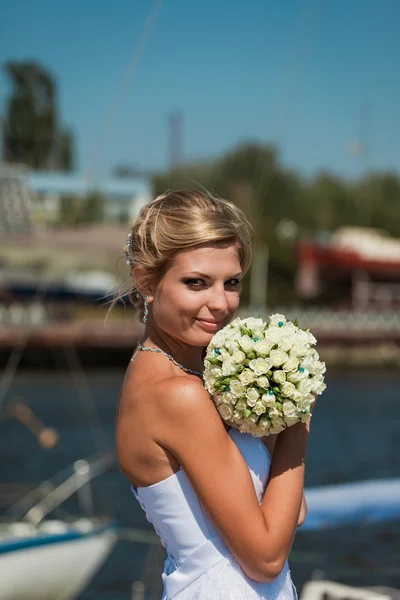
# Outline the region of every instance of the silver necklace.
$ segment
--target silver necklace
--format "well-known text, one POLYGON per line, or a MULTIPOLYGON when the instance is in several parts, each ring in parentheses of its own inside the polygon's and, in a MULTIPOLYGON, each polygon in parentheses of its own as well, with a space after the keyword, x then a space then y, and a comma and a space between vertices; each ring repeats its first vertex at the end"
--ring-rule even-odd
POLYGON ((189 368, 185 367, 179 363, 169 354, 168 354, 164 351, 163 350, 152 347, 145 346, 143 345, 139 342, 136 348, 140 351, 148 351, 153 352, 160 353, 167 357, 168 359, 172 361, 174 365, 175 365, 186 372, 198 376, 203 377, 203 373, 189 368))

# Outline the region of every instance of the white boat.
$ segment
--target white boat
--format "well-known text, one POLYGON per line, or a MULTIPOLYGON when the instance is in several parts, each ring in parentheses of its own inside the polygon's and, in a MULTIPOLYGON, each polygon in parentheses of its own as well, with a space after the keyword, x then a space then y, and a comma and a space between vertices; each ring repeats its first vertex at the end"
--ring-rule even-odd
POLYGON ((46 481, 9 509, 0 525, 0 600, 72 600, 84 589, 111 551, 117 539, 116 528, 112 521, 92 516, 87 516, 64 519, 47 518, 67 499, 77 493, 82 515, 93 513, 90 483, 92 478, 103 473, 110 464, 110 457, 102 457, 91 461, 81 460, 74 463, 71 475, 63 480, 57 487, 46 481), (41 499, 36 501, 41 493, 41 499))
POLYGON ((92 519, 80 519, 70 523, 59 520, 45 520, 39 526, 25 522, 0 523, 0 600, 68 600, 76 598, 85 587, 110 553, 116 539, 115 528, 110 524, 102 524, 92 519))

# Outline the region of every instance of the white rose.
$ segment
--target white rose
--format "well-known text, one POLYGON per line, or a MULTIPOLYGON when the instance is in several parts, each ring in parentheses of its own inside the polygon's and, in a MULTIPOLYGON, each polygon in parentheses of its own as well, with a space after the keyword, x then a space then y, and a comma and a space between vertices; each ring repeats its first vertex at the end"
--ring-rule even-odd
POLYGON ((317 361, 317 362, 315 366, 315 376, 322 378, 326 371, 326 367, 325 362, 323 362, 317 361))
POLYGON ((283 384, 286 380, 286 376, 283 370, 277 370, 273 372, 272 378, 274 381, 275 382, 279 384, 283 384))
POLYGON ((219 378, 223 376, 222 369, 220 366, 212 365, 206 361, 205 366, 204 376, 206 380, 212 383, 213 383, 219 378))
POLYGON ((275 419, 282 416, 282 413, 277 404, 275 404, 275 405, 268 408, 268 412, 271 419, 275 419))
POLYGON ((213 400, 216 405, 217 406, 223 404, 223 400, 222 395, 223 394, 217 393, 213 395, 213 400))
POLYGON ((308 413, 300 413, 299 415, 300 421, 304 423, 310 419, 312 415, 308 413))
POLYGON ((285 336, 288 335, 293 335, 298 331, 299 327, 295 326, 293 322, 289 321, 287 321, 283 329, 283 332, 285 336))
POLYGON ((282 314, 277 313, 269 316, 271 325, 276 326, 276 327, 283 326, 286 322, 286 317, 282 314))
POLYGON ((269 388, 270 384, 268 377, 264 376, 262 376, 257 378, 256 383, 260 388, 267 389, 269 388))
POLYGON ((257 389, 257 388, 252 387, 248 389, 246 393, 247 403, 249 406, 254 407, 260 395, 257 389))
POLYGON ((282 366, 286 361, 289 357, 287 353, 283 351, 279 350, 271 350, 270 355, 270 359, 273 366, 278 367, 282 366))
POLYGON ((246 358, 246 357, 245 353, 238 349, 234 351, 232 355, 232 360, 234 363, 241 364, 246 358))
POLYGON ((275 395, 274 394, 266 393, 268 394, 263 394, 261 398, 264 403, 267 407, 272 407, 275 405, 276 399, 275 395))
POLYGON ((253 342, 251 338, 247 335, 245 335, 240 337, 239 343, 245 353, 250 353, 253 349, 253 342))
POLYGON ((302 379, 298 384, 297 388, 301 394, 308 394, 311 392, 312 388, 312 384, 311 380, 309 378, 305 379, 302 379))
POLYGON ((276 435, 282 432, 286 427, 283 425, 280 425, 276 426, 271 426, 269 433, 271 435, 276 435))
POLYGON ((281 387, 281 392, 283 396, 287 397, 291 397, 296 390, 296 388, 294 384, 290 382, 287 381, 283 383, 281 387))
POLYGON ((245 326, 252 330, 257 329, 262 329, 266 326, 265 325, 264 321, 260 318, 248 317, 244 319, 243 318, 242 322, 245 326))
POLYGON ((225 346, 226 348, 230 353, 232 356, 234 352, 239 349, 238 343, 234 340, 229 339, 225 341, 225 346))
POLYGON ((293 347, 294 343, 294 339, 289 337, 285 337, 279 341, 278 348, 279 349, 283 351, 287 352, 293 347))
POLYGON ((226 391, 222 393, 222 402, 226 404, 235 404, 235 399, 231 392, 226 391))
POLYGON ((266 340, 260 340, 256 342, 254 342, 254 349, 259 356, 264 357, 268 356, 269 353, 273 345, 270 341, 266 340))
POLYGON ((270 369, 271 365, 270 361, 267 360, 263 358, 258 358, 250 361, 249 366, 254 372, 256 376, 260 376, 266 374, 270 369))
POLYGON ((322 394, 322 393, 326 388, 327 387, 325 383, 322 381, 316 378, 314 378, 311 380, 312 386, 311 391, 317 394, 322 394))
POLYGON ((239 428, 239 432, 240 431, 243 433, 248 433, 250 434, 254 426, 253 423, 248 422, 244 422, 246 423, 241 424, 239 428))
POLYGON ((234 374, 236 371, 236 366, 231 359, 225 359, 222 365, 222 371, 224 376, 228 376, 234 374))
POLYGON ((213 350, 213 349, 218 348, 224 344, 225 338, 226 336, 223 328, 222 330, 218 331, 213 337, 209 345, 209 348, 213 350))
POLYGON ((297 403, 298 410, 308 412, 306 413, 310 412, 311 408, 311 401, 310 403, 309 399, 304 399, 297 403))
POLYGON ((303 398, 303 396, 297 389, 292 393, 291 398, 292 401, 297 403, 298 402, 303 398))
POLYGON ((305 346, 309 349, 309 336, 307 332, 300 329, 299 328, 296 332, 295 337, 295 344, 298 345, 305 346))
POLYGON ((257 414, 253 412, 248 416, 250 417, 247 417, 248 421, 253 422, 251 423, 256 424, 258 422, 259 418, 257 414))
POLYGON ((266 431, 270 428, 271 424, 271 420, 264 416, 261 416, 261 417, 259 421, 259 426, 262 430, 266 431))
POLYGON ((317 361, 311 356, 307 355, 302 359, 301 363, 301 367, 309 372, 309 373, 314 374, 316 366, 317 366, 317 361))
POLYGON ((294 372, 288 372, 287 375, 287 380, 295 384, 299 382, 304 378, 304 374, 298 371, 294 372))
POLYGON ((260 416, 261 415, 266 412, 266 407, 262 400, 258 400, 255 405, 253 410, 254 410, 255 413, 260 416))
POLYGON ((247 403, 245 399, 240 399, 236 404, 235 408, 235 412, 236 412, 242 416, 243 416, 244 411, 247 409, 247 403))
POLYGON ((288 401, 285 400, 282 405, 282 411, 284 416, 287 417, 297 417, 298 413, 298 411, 296 407, 291 401, 287 400, 288 401))
POLYGON ((275 417, 277 418, 272 419, 271 424, 269 431, 270 434, 277 434, 284 430, 285 428, 285 423, 284 419, 280 417, 275 417))
POLYGON ((299 363, 299 362, 296 358, 289 356, 289 358, 283 363, 282 367, 285 372, 296 371, 298 367, 299 363))
POLYGON ((232 407, 226 404, 222 404, 217 407, 219 413, 224 420, 230 420, 233 416, 233 412, 232 407))
POLYGON ((282 333, 280 329, 276 327, 270 327, 266 332, 265 336, 265 340, 268 340, 271 344, 273 346, 279 343, 282 338, 282 333))
POLYGON ((307 333, 308 343, 312 345, 316 344, 317 342, 316 338, 314 336, 311 332, 305 332, 307 333))
POLYGON ((241 382, 244 386, 247 386, 251 384, 255 381, 256 377, 254 373, 251 369, 246 369, 240 373, 239 378, 241 382))
POLYGON ((231 356, 227 349, 223 347, 222 346, 219 350, 219 356, 217 356, 223 360, 230 359, 231 357, 231 356))
POLYGON ((240 317, 236 317, 230 324, 231 328, 235 328, 239 326, 241 322, 242 321, 240 317))
POLYGON ((294 417, 284 417, 284 421, 285 421, 287 427, 289 427, 299 422, 299 420, 300 420, 298 416, 294 417))
POLYGON ((256 328, 253 331, 253 338, 258 338, 258 340, 262 340, 264 337, 265 331, 264 329, 256 328))
POLYGON ((231 381, 230 384, 230 390, 234 398, 238 398, 242 397, 245 393, 245 388, 241 381, 235 379, 235 380, 231 381))
POLYGON ((290 351, 290 355, 294 357, 300 358, 305 356, 307 354, 308 350, 307 346, 302 345, 298 344, 295 344, 290 351))

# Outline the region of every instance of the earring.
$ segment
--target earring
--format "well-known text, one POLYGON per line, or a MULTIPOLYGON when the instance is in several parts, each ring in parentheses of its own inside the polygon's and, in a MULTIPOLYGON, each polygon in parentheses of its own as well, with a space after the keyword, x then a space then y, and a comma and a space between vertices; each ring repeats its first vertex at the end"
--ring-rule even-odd
POLYGON ((146 294, 144 297, 144 307, 143 322, 146 323, 148 315, 148 297, 146 294))

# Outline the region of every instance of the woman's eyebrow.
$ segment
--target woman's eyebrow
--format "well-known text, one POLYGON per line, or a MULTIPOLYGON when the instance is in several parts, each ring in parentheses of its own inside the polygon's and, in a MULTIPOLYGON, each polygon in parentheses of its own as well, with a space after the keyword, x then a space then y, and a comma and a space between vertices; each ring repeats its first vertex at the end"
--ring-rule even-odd
MULTIPOLYGON (((197 276, 201 278, 209 280, 213 278, 211 276, 200 272, 194 271, 184 276, 187 277, 197 276)), ((228 277, 228 279, 237 278, 241 276, 243 274, 240 272, 238 273, 237 273, 228 277)))

